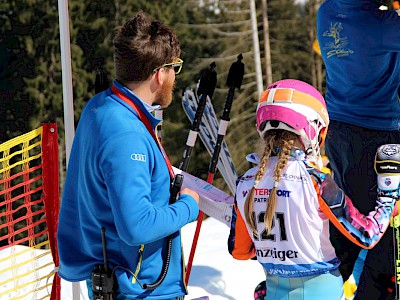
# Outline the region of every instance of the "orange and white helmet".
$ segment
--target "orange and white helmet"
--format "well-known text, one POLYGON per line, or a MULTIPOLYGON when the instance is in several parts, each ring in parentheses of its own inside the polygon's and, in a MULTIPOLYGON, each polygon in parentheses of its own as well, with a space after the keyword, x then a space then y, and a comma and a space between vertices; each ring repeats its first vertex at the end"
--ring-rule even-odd
POLYGON ((324 142, 326 135, 329 122, 329 116, 327 112, 325 100, 318 90, 309 84, 299 80, 291 79, 286 79, 275 82, 263 92, 259 101, 256 113, 257 129, 262 139, 266 132, 273 129, 284 129, 295 133, 300 136, 301 141, 305 147, 307 158, 316 163, 321 167, 321 162, 320 149, 324 142))

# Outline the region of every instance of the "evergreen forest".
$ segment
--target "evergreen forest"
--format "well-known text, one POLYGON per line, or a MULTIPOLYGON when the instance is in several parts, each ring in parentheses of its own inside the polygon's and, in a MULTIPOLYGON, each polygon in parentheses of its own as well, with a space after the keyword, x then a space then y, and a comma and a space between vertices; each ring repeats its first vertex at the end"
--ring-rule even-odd
MULTIPOLYGON (((258 138, 255 128, 255 111, 258 99, 256 56, 259 51, 263 89, 272 81, 289 78, 306 81, 324 92, 324 72, 322 60, 314 50, 316 12, 322 0, 168 0, 112 0, 106 1, 68 0, 75 127, 78 123, 80 113, 85 104, 95 93, 94 84, 97 70, 102 69, 106 72, 111 83, 114 77, 112 40, 114 28, 122 24, 137 11, 141 10, 174 28, 180 39, 184 64, 182 73, 178 76, 172 105, 164 111, 164 120, 162 128, 163 144, 174 166, 178 166, 182 156, 190 126, 181 104, 182 93, 186 87, 194 87, 202 71, 215 61, 218 81, 212 101, 218 117, 220 117, 227 93, 226 81, 229 68, 239 54, 243 55, 245 74, 241 88, 235 94, 229 126, 225 139, 239 175, 249 168, 244 156, 254 151, 258 138), (252 27, 251 3, 255 4, 256 18, 256 34, 259 48, 254 47, 254 27, 252 27)), ((59 9, 57 0, 9 0, 0 2, 0 143, 39 127, 42 122, 57 121, 60 137, 59 148, 61 158, 65 158, 62 75, 60 47, 59 9)), ((198 138, 188 171, 199 177, 206 178, 210 157, 198 138)), ((217 172, 215 185, 229 192, 221 176, 217 172)), ((60 160, 61 172, 60 180, 62 186, 65 161, 60 160)))

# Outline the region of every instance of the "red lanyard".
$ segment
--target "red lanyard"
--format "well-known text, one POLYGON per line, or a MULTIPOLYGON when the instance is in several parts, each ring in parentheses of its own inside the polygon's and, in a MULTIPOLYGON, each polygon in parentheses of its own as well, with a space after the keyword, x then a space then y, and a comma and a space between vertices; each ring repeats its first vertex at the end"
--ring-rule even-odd
POLYGON ((138 115, 139 118, 143 123, 155 141, 159 148, 167 165, 170 175, 172 179, 174 178, 174 174, 172 166, 164 149, 158 138, 156 136, 148 118, 147 117, 143 112, 143 111, 139 109, 135 103, 124 94, 114 85, 111 88, 112 92, 119 98, 129 105, 135 110, 138 115))

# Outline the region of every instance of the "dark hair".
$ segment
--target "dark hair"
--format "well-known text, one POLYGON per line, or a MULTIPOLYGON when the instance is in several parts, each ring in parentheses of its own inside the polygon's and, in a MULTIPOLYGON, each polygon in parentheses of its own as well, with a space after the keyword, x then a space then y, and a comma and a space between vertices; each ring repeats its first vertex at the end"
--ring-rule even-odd
POLYGON ((113 42, 114 46, 114 60, 116 79, 123 83, 137 81, 144 81, 149 77, 154 69, 164 64, 171 62, 180 55, 180 45, 175 32, 161 22, 148 16, 141 11, 131 18, 122 26, 117 28, 113 42))

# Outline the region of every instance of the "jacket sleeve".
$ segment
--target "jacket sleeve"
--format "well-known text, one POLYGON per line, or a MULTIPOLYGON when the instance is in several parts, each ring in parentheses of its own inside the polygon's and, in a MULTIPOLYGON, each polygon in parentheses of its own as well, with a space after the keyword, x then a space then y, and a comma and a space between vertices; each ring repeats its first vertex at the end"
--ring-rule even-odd
MULTIPOLYGON (((156 147, 150 135, 145 131, 141 132, 137 130, 113 137, 102 149, 102 157, 100 164, 108 195, 109 204, 113 215, 116 228, 120 237, 126 244, 134 246, 154 242, 178 231, 186 224, 195 220, 198 215, 198 207, 194 198, 189 195, 180 195, 178 199, 174 204, 168 205, 170 195, 169 190, 170 177, 167 166, 164 161, 161 153, 156 147), (143 159, 131 158, 135 154, 143 159)), ((99 212, 100 216, 106 214, 99 212)))
POLYGON ((369 249, 373 248, 378 242, 388 228, 395 204, 395 198, 378 196, 375 209, 366 216, 360 213, 354 206, 352 202, 337 185, 329 174, 316 174, 316 172, 311 176, 317 193, 321 211, 326 215, 329 219, 341 232, 345 236, 354 243, 362 248, 369 249))
POLYGON ((236 259, 241 260, 246 260, 254 258, 256 254, 254 245, 252 240, 248 233, 246 225, 244 220, 241 215, 236 203, 235 201, 232 213, 232 217, 230 233, 228 240, 228 250, 231 255, 236 259))

